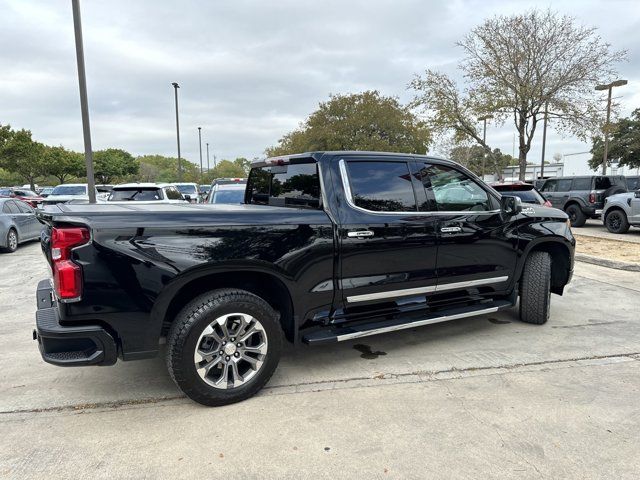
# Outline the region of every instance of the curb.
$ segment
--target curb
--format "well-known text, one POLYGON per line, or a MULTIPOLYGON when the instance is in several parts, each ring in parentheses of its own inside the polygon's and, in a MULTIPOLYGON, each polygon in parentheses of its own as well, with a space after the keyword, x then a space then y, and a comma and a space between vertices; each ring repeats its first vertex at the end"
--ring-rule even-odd
POLYGON ((574 257, 576 261, 593 264, 609 268, 628 271, 640 272, 640 264, 618 261, 611 260, 593 256, 589 255, 576 253, 574 257))

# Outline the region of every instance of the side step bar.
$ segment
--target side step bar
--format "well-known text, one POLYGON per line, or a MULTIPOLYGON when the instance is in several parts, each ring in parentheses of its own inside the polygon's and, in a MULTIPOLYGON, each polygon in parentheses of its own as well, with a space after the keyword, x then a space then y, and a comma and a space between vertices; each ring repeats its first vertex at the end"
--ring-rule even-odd
POLYGON ((499 300, 476 305, 454 308, 420 316, 413 316, 406 318, 387 319, 356 325, 334 327, 316 331, 303 336, 303 341, 308 344, 314 345, 344 341, 362 337, 439 323, 464 318, 493 313, 505 309, 513 307, 513 303, 507 300, 499 300))

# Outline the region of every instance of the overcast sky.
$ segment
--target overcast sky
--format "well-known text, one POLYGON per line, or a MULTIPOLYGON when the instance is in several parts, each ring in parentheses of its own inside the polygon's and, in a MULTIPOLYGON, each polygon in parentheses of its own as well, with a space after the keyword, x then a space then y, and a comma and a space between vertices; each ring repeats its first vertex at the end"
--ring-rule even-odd
MULTIPOLYGON (((203 128, 203 145, 209 141, 212 159, 262 156, 264 149, 296 126, 331 93, 351 93, 373 88, 407 102, 412 95, 405 87, 414 75, 429 67, 460 77, 457 67, 462 52, 454 43, 488 16, 521 12, 534 5, 573 15, 582 23, 598 27, 600 35, 616 49, 628 49, 629 61, 619 66, 620 76, 629 80, 629 85, 616 90, 624 115, 640 105, 640 4, 636 1, 575 1, 553 2, 447 0, 341 1, 242 1, 84 0, 82 10, 93 148, 121 147, 136 155, 159 153, 176 157, 173 81, 179 82, 182 156, 198 163, 198 125, 203 128)), ((38 141, 83 150, 72 17, 70 0, 0 0, 0 123, 30 129, 38 141)), ((563 138, 550 127, 547 154, 580 152, 591 148, 574 138, 563 138)), ((492 145, 512 154, 513 127, 509 123, 500 128, 489 126, 487 137, 492 145)), ((541 136, 537 136, 529 159, 539 160, 541 136)))

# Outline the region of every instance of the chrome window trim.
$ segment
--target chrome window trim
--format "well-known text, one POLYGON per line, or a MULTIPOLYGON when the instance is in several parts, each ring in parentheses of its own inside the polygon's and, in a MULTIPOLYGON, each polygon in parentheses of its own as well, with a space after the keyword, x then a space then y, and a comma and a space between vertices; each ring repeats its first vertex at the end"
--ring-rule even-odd
POLYGON ((384 333, 421 326, 449 321, 469 317, 498 312, 499 307, 491 307, 485 309, 451 315, 446 315, 438 317, 421 320, 387 327, 383 327, 371 330, 344 334, 336 336, 338 342, 366 336, 384 333))
POLYGON ((346 299, 348 303, 355 303, 359 302, 392 298, 436 292, 452 290, 462 288, 506 282, 510 278, 507 276, 500 276, 459 282, 446 283, 441 285, 437 285, 381 292, 349 296, 346 299))
POLYGON ((500 212, 500 209, 485 211, 428 211, 430 212, 413 211, 409 212, 403 211, 388 212, 384 211, 373 211, 357 206, 353 201, 353 197, 348 178, 348 174, 346 168, 346 161, 343 159, 339 159, 339 167, 343 189, 345 193, 345 199, 348 205, 353 209, 364 213, 378 215, 391 215, 420 216, 443 215, 482 215, 495 214, 500 212))

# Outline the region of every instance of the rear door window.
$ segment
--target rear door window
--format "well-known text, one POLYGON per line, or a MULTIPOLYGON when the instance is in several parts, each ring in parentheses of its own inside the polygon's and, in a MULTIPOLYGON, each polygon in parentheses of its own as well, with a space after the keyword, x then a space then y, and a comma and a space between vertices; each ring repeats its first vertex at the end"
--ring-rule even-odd
POLYGON ((263 205, 310 208, 316 209, 320 208, 320 186, 317 166, 315 162, 309 163, 265 166, 252 169, 249 177, 247 190, 249 203, 263 205))
POLYGON ((408 164, 404 162, 374 161, 346 161, 353 203, 358 207, 375 212, 417 212, 417 205, 408 164))
POLYGON ((590 177, 588 178, 577 178, 573 180, 572 189, 574 191, 586 191, 591 190, 591 179, 590 177))
POLYGON ((567 192, 571 190, 572 183, 572 179, 559 179, 558 182, 557 191, 562 192, 567 192))

